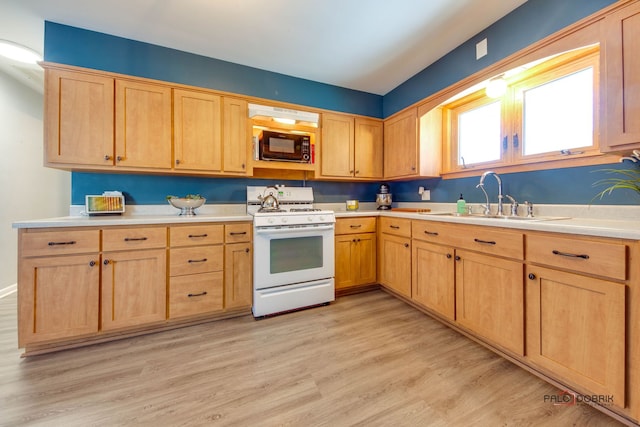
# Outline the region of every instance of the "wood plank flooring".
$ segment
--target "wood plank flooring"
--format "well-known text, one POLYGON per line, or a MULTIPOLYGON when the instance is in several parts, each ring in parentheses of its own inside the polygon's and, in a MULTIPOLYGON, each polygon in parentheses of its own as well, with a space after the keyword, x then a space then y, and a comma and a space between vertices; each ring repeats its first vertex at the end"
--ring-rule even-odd
POLYGON ((311 426, 613 426, 620 424, 588 406, 556 406, 543 400, 545 395, 557 395, 557 389, 380 290, 344 297, 327 306, 258 321, 248 316, 24 359, 16 347, 16 294, 0 300, 0 425, 5 426, 311 426))

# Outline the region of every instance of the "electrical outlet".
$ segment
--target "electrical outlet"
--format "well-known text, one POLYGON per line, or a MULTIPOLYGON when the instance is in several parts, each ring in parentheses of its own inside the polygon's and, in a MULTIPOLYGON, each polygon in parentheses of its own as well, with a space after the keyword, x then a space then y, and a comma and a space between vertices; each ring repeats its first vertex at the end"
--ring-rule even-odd
POLYGON ((421 200, 425 201, 429 201, 430 199, 430 190, 423 190, 423 192, 421 194, 421 200))

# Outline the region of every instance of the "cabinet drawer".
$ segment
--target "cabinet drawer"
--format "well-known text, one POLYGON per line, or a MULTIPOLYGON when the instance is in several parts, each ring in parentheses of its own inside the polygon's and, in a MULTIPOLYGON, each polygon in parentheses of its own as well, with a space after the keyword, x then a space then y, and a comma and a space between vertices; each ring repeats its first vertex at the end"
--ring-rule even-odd
POLYGON ((124 229, 118 228, 110 229, 103 229, 103 251, 112 251, 138 249, 145 249, 166 247, 167 239, 167 232, 165 227, 147 227, 143 228, 128 228, 124 229))
POLYGON ((376 232, 376 217, 359 217, 357 218, 341 218, 337 219, 335 229, 335 234, 337 235, 348 234, 365 233, 376 232))
POLYGON ((99 252, 100 234, 100 230, 72 230, 68 231, 49 231, 23 232, 21 235, 21 252, 20 256, 24 257, 57 255, 82 253, 99 252))
POLYGON ((407 219, 403 219, 386 217, 380 217, 380 231, 384 233, 396 235, 406 237, 411 237, 411 220, 407 219))
POLYGON ((626 245, 617 243, 538 235, 527 235, 526 242, 526 248, 527 260, 533 262, 595 275, 603 276, 622 280, 626 279, 626 245))
POLYGON ((251 241, 251 233, 252 227, 251 223, 240 223, 236 224, 229 224, 225 225, 225 243, 234 243, 247 242, 251 241))
POLYGON ((223 272, 208 273, 175 277, 170 278, 169 297, 169 318, 174 318, 223 310, 223 272))
POLYGON ((455 225, 430 221, 412 221, 412 238, 418 240, 426 241, 434 243, 449 245, 453 245, 456 241, 455 237, 457 232, 455 225))
POLYGON ((453 238, 457 247, 513 259, 524 260, 524 237, 522 233, 502 230, 496 230, 489 227, 463 226, 455 227, 455 232, 453 238))
POLYGON ((201 245, 219 244, 223 243, 224 225, 222 224, 216 224, 212 225, 173 226, 169 227, 170 243, 170 247, 201 245))
POLYGON ((224 252, 222 244, 217 246, 208 246, 171 249, 170 254, 170 275, 173 276, 218 271, 223 270, 224 261, 223 254, 224 252))

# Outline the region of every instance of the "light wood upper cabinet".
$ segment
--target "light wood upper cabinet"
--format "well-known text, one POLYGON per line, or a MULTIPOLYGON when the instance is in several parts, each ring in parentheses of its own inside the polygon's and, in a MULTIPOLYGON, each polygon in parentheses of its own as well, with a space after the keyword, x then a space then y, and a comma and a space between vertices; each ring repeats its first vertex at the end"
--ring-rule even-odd
POLYGON ((441 171, 442 135, 442 111, 438 108, 424 111, 423 107, 414 107, 406 110, 384 121, 384 175, 385 179, 420 177, 438 177, 441 171))
POLYGON ((600 147, 602 152, 617 151, 625 151, 640 148, 640 60, 640 3, 635 2, 606 17, 603 22, 602 29, 603 46, 601 52, 601 85, 602 97, 601 120, 603 132, 603 137, 600 141, 600 147))
POLYGON ((250 133, 248 114, 248 105, 247 101, 241 99, 225 97, 223 101, 223 169, 225 173, 245 174, 249 173, 247 159, 250 143, 249 137, 250 133))
POLYGON ((198 170, 218 172, 222 171, 222 97, 210 93, 178 89, 173 89, 174 169, 179 170, 198 170))
POLYGON ((625 285, 608 281, 536 266, 527 266, 527 358, 533 363, 546 369, 593 394, 613 397, 613 404, 622 408, 625 403, 625 285))
POLYGON ((378 120, 355 117, 347 115, 323 113, 322 120, 321 176, 331 178, 349 178, 378 179, 383 177, 382 170, 383 142, 382 122, 378 120))
POLYGON ((45 143, 45 165, 83 165, 106 166, 113 165, 114 151, 114 79, 110 77, 56 69, 45 69, 45 129, 44 133, 45 143))
POLYGON ((117 79, 116 83, 115 100, 115 139, 116 143, 115 158, 115 165, 134 168, 171 169, 172 115, 172 103, 171 86, 117 79))

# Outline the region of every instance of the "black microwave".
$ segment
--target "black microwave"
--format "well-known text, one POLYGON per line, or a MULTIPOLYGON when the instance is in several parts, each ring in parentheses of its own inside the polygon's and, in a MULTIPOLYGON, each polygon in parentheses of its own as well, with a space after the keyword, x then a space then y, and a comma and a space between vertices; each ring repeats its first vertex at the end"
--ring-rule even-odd
POLYGON ((306 163, 311 163, 312 156, 310 139, 309 135, 284 133, 271 131, 262 131, 259 136, 258 140, 259 144, 259 160, 269 160, 284 161, 306 163))

